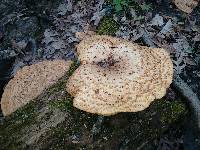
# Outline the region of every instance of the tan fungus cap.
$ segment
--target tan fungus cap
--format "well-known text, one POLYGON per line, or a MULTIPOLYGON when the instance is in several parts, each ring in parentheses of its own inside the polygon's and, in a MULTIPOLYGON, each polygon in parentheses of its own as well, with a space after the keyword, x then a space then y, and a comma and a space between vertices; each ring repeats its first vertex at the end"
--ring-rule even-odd
POLYGON ((158 48, 151 48, 142 46, 117 38, 106 36, 93 35, 81 41, 77 46, 77 51, 81 64, 80 66, 69 79, 66 86, 67 91, 74 97, 73 104, 76 107, 87 112, 105 115, 110 115, 122 112, 135 112, 140 111, 148 107, 151 102, 156 99, 162 98, 166 92, 166 88, 168 88, 172 81, 173 71, 173 66, 169 55, 164 49, 158 48))
POLYGON ((17 72, 13 79, 11 79, 4 89, 4 92, 2 96, 1 103, 1 108, 4 115, 5 116, 10 115, 10 114, 26 104, 38 96, 46 89, 58 81, 58 79, 62 77, 68 70, 71 64, 71 61, 57 60, 53 60, 55 61, 44 61, 30 66, 26 66, 17 72))

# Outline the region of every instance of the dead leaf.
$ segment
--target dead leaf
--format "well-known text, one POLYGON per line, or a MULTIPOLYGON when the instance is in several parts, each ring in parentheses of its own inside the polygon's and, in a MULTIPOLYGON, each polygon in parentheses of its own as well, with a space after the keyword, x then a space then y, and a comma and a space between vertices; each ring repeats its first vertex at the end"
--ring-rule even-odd
POLYGON ((59 15, 64 15, 68 12, 67 11, 71 12, 72 10, 72 0, 67 0, 67 3, 62 3, 58 6, 57 11, 59 15))
POLYGON ((196 60, 191 59, 193 58, 186 57, 184 60, 185 63, 191 65, 197 65, 195 61, 196 60))
POLYGON ((173 43, 173 47, 177 50, 175 51, 182 51, 187 54, 188 53, 192 53, 192 48, 189 44, 189 42, 188 42, 186 37, 183 36, 181 37, 177 39, 176 38, 176 43, 173 43))
POLYGON ((197 42, 199 42, 200 40, 200 34, 199 34, 195 35, 195 36, 192 40, 192 41, 197 42))
POLYGON ((131 29, 129 29, 129 28, 125 26, 121 26, 119 30, 116 32, 116 36, 124 39, 129 40, 130 38, 131 29))
POLYGON ((140 29, 136 30, 138 29, 135 29, 131 31, 132 37, 131 36, 131 41, 133 41, 133 42, 137 40, 143 36, 144 32, 144 30, 140 29))
POLYGON ((43 58, 47 59, 52 58, 54 58, 55 55, 62 55, 63 58, 64 56, 64 54, 68 52, 67 51, 68 43, 62 39, 58 33, 59 32, 50 29, 46 29, 44 33, 44 40, 43 38, 42 42, 44 45, 44 49, 43 58))
POLYGON ((177 7, 181 10, 187 13, 191 13, 193 10, 198 4, 199 0, 175 0, 174 2, 177 7))
POLYGON ((154 18, 152 20, 149 25, 154 26, 160 26, 164 25, 163 17, 158 14, 156 14, 154 18))
POLYGON ((163 38, 164 38, 173 32, 173 24, 171 19, 169 19, 169 20, 162 29, 157 35, 158 37, 163 38))
POLYGON ((173 59, 174 69, 175 69, 177 74, 178 74, 182 73, 183 69, 187 66, 186 65, 184 61, 184 53, 183 52, 177 53, 175 54, 180 54, 175 57, 178 59, 174 60, 173 59))
POLYGON ((100 11, 94 13, 92 19, 91 17, 91 21, 94 21, 94 25, 97 26, 99 23, 102 17, 103 18, 104 17, 106 13, 106 9, 104 9, 100 11))

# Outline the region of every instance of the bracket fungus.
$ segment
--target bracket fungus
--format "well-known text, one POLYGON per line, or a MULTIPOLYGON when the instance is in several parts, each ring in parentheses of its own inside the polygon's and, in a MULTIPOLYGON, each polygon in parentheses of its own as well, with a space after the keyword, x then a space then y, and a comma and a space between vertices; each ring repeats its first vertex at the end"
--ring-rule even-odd
POLYGON ((148 107, 153 100, 162 98, 166 92, 166 88, 168 88, 172 81, 173 71, 173 66, 169 55, 164 49, 158 48, 151 48, 132 43, 121 39, 108 36, 91 35, 82 40, 77 46, 77 51, 81 64, 69 79, 66 85, 66 90, 74 97, 73 104, 76 107, 87 112, 105 115, 112 115, 121 112, 135 112, 143 110, 148 107))
POLYGON ((198 4, 199 0, 175 0, 174 2, 177 7, 181 10, 187 13, 191 13, 193 10, 198 4))
POLYGON ((10 115, 10 114, 26 104, 38 96, 46 89, 55 83, 63 76, 64 76, 70 67, 71 63, 71 61, 58 60, 53 60, 55 61, 45 61, 34 64, 30 66, 26 66, 17 72, 13 79, 11 79, 4 89, 4 92, 2 96, 1 103, 1 108, 4 115, 5 116, 10 115))

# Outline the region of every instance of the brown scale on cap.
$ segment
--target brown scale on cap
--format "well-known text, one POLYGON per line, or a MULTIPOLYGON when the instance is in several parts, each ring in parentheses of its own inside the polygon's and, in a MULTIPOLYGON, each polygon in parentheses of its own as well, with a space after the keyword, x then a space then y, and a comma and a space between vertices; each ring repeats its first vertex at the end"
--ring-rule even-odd
POLYGON ((181 10, 187 13, 191 13, 193 10, 198 4, 199 0, 174 0, 175 5, 181 10))
POLYGON ((17 72, 13 79, 11 79, 4 89, 4 92, 2 96, 1 103, 2 113, 3 111, 4 116, 10 115, 10 114, 26 104, 38 96, 46 89, 57 82, 68 70, 72 62, 70 61, 59 60, 56 60, 52 61, 44 61, 30 66, 26 66, 17 72))
POLYGON ((143 110, 148 107, 153 100, 163 97, 166 92, 166 88, 168 88, 172 81, 173 71, 173 67, 172 62, 168 54, 164 49, 144 47, 121 39, 108 36, 91 35, 82 40, 77 46, 77 51, 81 64, 79 67, 69 79, 66 86, 67 91, 74 97, 73 104, 76 107, 87 112, 105 115, 110 115, 122 112, 135 112, 143 110))

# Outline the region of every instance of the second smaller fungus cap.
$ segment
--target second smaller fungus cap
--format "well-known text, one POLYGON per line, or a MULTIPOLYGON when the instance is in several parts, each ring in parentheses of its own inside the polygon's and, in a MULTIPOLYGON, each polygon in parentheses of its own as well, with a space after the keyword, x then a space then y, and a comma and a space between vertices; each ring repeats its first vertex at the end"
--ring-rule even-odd
POLYGON ((78 108, 87 112, 105 115, 110 115, 122 112, 135 112, 140 111, 148 107, 151 102, 155 99, 162 98, 166 92, 166 88, 168 88, 172 81, 173 71, 173 66, 169 55, 164 49, 158 48, 151 48, 142 46, 117 38, 106 36, 93 35, 81 41, 77 47, 77 51, 81 64, 79 67, 69 79, 67 83, 67 90, 74 98, 73 105, 78 108))
POLYGON ((4 116, 8 116, 19 108, 25 105, 29 102, 34 99, 41 94, 45 90, 57 82, 68 70, 69 69, 72 62, 70 61, 61 60, 47 61, 48 60, 41 62, 28 66, 23 67, 22 69, 17 72, 13 79, 11 79, 4 89, 4 92, 2 96, 1 103, 1 108, 4 116))

